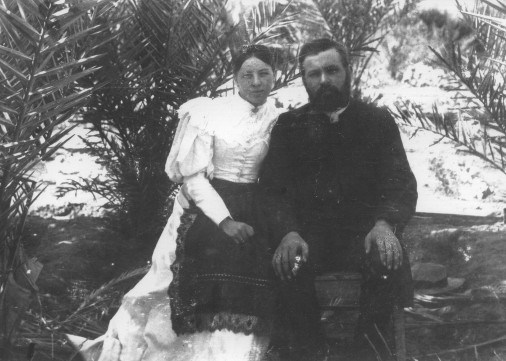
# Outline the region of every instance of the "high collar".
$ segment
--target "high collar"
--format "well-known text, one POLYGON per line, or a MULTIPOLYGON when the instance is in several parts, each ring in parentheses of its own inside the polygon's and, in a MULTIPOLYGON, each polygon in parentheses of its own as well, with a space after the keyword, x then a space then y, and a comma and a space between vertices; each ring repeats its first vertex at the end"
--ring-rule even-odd
POLYGON ((244 99, 238 94, 238 93, 233 96, 234 105, 235 103, 238 108, 238 109, 242 110, 246 112, 254 114, 259 113, 271 106, 271 100, 268 98, 264 104, 256 106, 244 99))

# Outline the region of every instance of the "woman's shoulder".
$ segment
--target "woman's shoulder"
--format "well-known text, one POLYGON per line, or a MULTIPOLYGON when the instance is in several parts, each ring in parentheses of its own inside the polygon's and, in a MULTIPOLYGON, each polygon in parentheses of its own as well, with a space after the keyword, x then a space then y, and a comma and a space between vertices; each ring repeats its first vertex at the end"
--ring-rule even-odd
POLYGON ((214 99, 206 97, 199 97, 187 101, 180 106, 178 112, 180 122, 182 121, 186 122, 191 127, 197 128, 199 130, 205 132, 213 133, 213 119, 217 117, 215 115, 219 106, 214 99))
POLYGON ((213 100, 212 98, 204 97, 198 97, 189 100, 182 104, 179 108, 179 114, 184 113, 189 113, 191 116, 195 113, 204 113, 213 104, 213 100))

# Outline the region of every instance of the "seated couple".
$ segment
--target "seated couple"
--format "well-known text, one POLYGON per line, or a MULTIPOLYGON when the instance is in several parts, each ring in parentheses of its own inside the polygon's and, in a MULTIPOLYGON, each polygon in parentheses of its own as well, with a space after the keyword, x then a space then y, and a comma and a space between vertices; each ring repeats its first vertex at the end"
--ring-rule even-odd
POLYGON ((365 344, 366 338, 375 342, 377 330, 387 330, 394 303, 409 305, 412 299, 411 274, 405 247, 399 237, 403 228, 414 212, 417 198, 416 181, 410 169, 397 127, 388 111, 350 98, 351 72, 347 52, 343 46, 329 39, 318 39, 303 45, 298 61, 310 103, 280 115, 268 96, 274 84, 273 57, 265 46, 248 46, 234 59, 234 76, 239 95, 218 99, 197 98, 182 105, 179 110, 180 119, 166 169, 171 180, 183 184, 175 202, 173 211, 156 247, 150 271, 125 297, 103 340, 102 352, 94 360, 135 361, 190 360, 194 361, 325 360, 329 354, 320 323, 314 284, 315 275, 328 270, 346 269, 362 272, 361 312, 356 333, 357 344, 365 344))

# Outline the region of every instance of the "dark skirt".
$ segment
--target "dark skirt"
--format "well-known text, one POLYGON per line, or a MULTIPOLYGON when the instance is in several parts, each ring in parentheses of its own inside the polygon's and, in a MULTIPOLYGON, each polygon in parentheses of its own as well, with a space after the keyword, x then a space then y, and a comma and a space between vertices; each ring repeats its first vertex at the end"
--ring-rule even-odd
POLYGON ((224 201, 234 220, 243 222, 253 227, 255 234, 250 240, 243 244, 237 244, 195 206, 185 210, 178 233, 176 261, 171 267, 174 274, 174 279, 169 288, 171 303, 173 327, 176 333, 192 333, 205 330, 229 329, 235 332, 262 334, 269 334, 275 310, 279 286, 271 264, 272 256, 279 242, 271 239, 268 220, 262 210, 257 184, 249 184, 235 183, 216 179, 210 182, 224 201))

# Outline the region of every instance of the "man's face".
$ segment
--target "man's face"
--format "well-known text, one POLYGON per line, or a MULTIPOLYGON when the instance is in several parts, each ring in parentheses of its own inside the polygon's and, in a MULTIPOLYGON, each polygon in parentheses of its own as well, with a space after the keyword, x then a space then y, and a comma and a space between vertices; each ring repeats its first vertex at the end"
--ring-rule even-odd
POLYGON ((349 69, 345 68, 342 63, 341 56, 336 49, 329 49, 314 55, 310 55, 305 58, 302 65, 304 70, 303 81, 311 103, 318 109, 324 112, 331 112, 348 104, 350 96, 350 82, 349 69))

